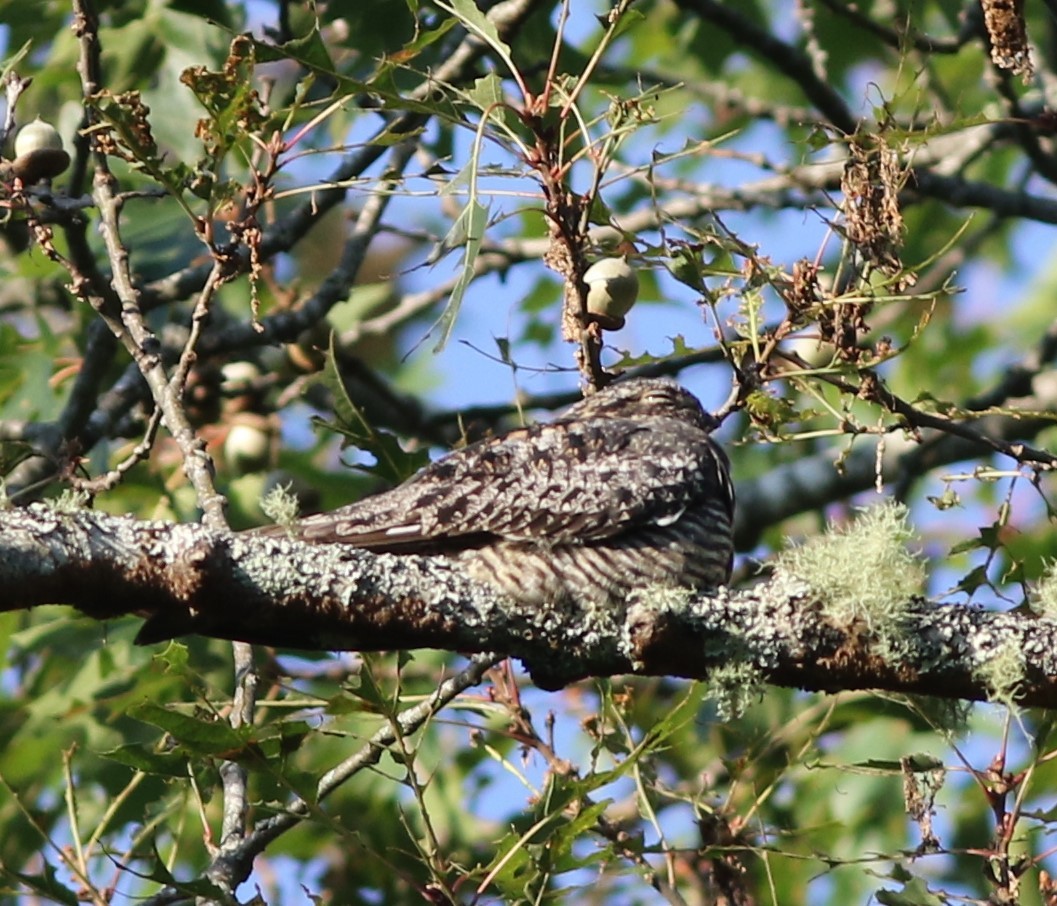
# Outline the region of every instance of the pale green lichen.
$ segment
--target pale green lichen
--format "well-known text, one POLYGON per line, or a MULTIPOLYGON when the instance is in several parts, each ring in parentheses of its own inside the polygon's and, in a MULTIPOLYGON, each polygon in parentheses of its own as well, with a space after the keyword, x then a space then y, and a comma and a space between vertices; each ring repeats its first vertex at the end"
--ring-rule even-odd
POLYGON ((775 562, 776 572, 795 576, 808 584, 822 606, 824 614, 844 625, 858 620, 883 636, 897 623, 913 598, 922 592, 926 576, 922 558, 907 548, 916 536, 908 524, 906 507, 893 501, 862 510, 855 520, 846 526, 832 527, 824 534, 780 553, 775 562))
POLYGON ((743 662, 737 662, 717 667, 708 673, 708 698, 715 703, 719 720, 725 722, 736 720, 755 702, 762 698, 764 683, 762 675, 753 665, 743 662))
POLYGON ((57 497, 50 500, 49 503, 53 510, 60 513, 75 513, 85 508, 91 499, 89 494, 81 490, 75 490, 67 488, 62 491, 57 497))
POLYGON ((291 485, 276 485, 261 499, 260 506, 263 513, 276 524, 287 527, 291 526, 297 519, 299 512, 299 503, 297 497, 290 490, 291 485))
POLYGON ((1057 561, 1051 560, 1045 564, 1044 574, 1034 583, 1030 593, 1029 602, 1033 611, 1050 619, 1057 620, 1057 561))
POLYGON ((1026 663, 1024 651, 1016 641, 1008 640, 994 650, 990 657, 976 666, 974 676, 989 690, 991 700, 1013 707, 1017 693, 1025 677, 1026 663))
POLYGON ((660 584, 653 584, 637 590, 633 593, 635 601, 653 611, 681 613, 685 611, 689 603, 695 597, 691 589, 660 584))
POLYGON ((902 700, 907 708, 914 714, 925 721, 935 730, 942 733, 949 741, 958 734, 967 732, 969 719, 973 712, 975 702, 967 700, 943 698, 935 696, 910 694, 903 696, 896 696, 894 700, 902 700))

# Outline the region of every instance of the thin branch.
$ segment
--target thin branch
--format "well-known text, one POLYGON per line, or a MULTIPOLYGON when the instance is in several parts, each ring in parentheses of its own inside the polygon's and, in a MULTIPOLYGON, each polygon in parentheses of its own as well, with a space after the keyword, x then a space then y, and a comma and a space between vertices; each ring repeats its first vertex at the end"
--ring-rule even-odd
MULTIPOLYGON (((358 773, 377 764, 386 750, 396 742, 398 733, 404 737, 417 731, 439 711, 464 691, 479 684, 486 673, 499 659, 494 655, 480 654, 472 657, 469 665, 457 674, 442 681, 426 699, 402 711, 393 724, 384 725, 355 753, 325 773, 316 786, 316 804, 310 804, 301 799, 294 800, 283 813, 258 821, 236 847, 222 854, 212 868, 213 873, 226 878, 247 878, 252 868, 253 861, 273 841, 318 813, 318 804, 358 773)), ((177 888, 166 888, 144 901, 145 906, 161 906, 185 898, 177 888)))
MULTIPOLYGON (((81 277, 80 288, 114 332, 143 375, 162 420, 181 451, 184 469, 203 511, 205 524, 215 529, 227 528, 223 499, 213 482, 213 465, 202 441, 191 426, 182 402, 182 382, 193 355, 192 346, 211 293, 203 291, 191 336, 173 380, 168 377, 161 355, 161 343, 147 323, 132 274, 128 251, 121 237, 120 214, 123 202, 105 152, 96 146, 91 147, 94 166, 93 195, 101 216, 100 228, 112 272, 111 285, 120 303, 119 317, 110 309, 108 295, 93 293, 90 282, 81 277)), ((90 99, 99 91, 101 49, 98 32, 98 22, 91 0, 74 0, 75 31, 80 45, 78 65, 89 123, 94 119, 90 99)), ((223 761, 220 770, 224 793, 221 852, 242 839, 248 806, 246 768, 236 761, 223 761)), ((232 647, 235 666, 235 688, 231 722, 235 728, 252 722, 256 682, 251 646, 237 641, 232 647)), ((76 284, 80 275, 73 273, 76 284)))
POLYGON ((687 12, 695 14, 728 32, 737 44, 766 59, 771 65, 794 81, 808 98, 842 134, 851 135, 856 131, 857 121, 842 98, 830 83, 819 78, 808 56, 793 46, 780 39, 740 11, 713 0, 677 0, 677 5, 687 12))
POLYGON ((835 14, 844 17, 860 28, 876 36, 890 47, 901 52, 910 47, 925 54, 955 54, 976 34, 975 27, 963 27, 956 37, 934 38, 907 25, 901 23, 899 27, 892 27, 878 22, 860 10, 857 5, 837 0, 819 0, 825 7, 835 14))
MULTIPOLYGON (((344 158, 324 182, 333 187, 316 192, 287 216, 266 230, 260 246, 260 259, 266 260, 291 249, 334 207, 345 200, 348 185, 362 175, 383 156, 394 135, 412 135, 429 121, 429 116, 416 112, 406 112, 388 120, 353 153, 344 158)), ((488 48, 473 35, 467 35, 436 69, 419 85, 408 93, 409 102, 422 102, 427 100, 437 84, 459 85, 475 76, 475 65, 488 48)), ((212 265, 207 264, 190 265, 142 288, 145 311, 173 301, 187 299, 202 288, 212 265)), ((502 0, 490 9, 487 16, 495 26, 501 40, 509 42, 532 13, 546 4, 541 0, 502 0)), ((239 263, 232 266, 240 272, 246 269, 249 256, 242 249, 239 263)))
MULTIPOLYGON (((931 470, 959 461, 976 459, 994 449, 993 443, 982 444, 978 439, 927 430, 919 440, 892 435, 886 437, 880 460, 876 440, 867 437, 858 442, 836 467, 837 451, 830 449, 783 464, 764 475, 738 486, 738 507, 735 530, 737 550, 750 550, 765 529, 799 513, 815 511, 836 500, 843 500, 872 488, 881 480, 886 484, 901 483, 909 478, 920 478, 931 470)), ((968 423, 973 431, 995 442, 1003 441, 1015 448, 1017 442, 1029 439, 1053 425, 1052 419, 991 415, 968 423)))

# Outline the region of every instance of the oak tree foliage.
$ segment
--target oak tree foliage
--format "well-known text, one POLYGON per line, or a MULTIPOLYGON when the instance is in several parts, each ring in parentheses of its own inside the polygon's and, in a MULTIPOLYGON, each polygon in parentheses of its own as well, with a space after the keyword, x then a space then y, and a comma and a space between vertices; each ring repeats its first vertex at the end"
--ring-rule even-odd
POLYGON ((68 4, 0 3, 5 136, 0 164, 0 577, 0 644, 7 653, 0 703, 0 884, 6 902, 415 902, 812 903, 1057 903, 1053 853, 1057 588, 1052 440, 1057 391, 1051 233, 1056 217, 1054 17, 1049 3, 711 0, 287 3, 75 0, 68 4), (514 611, 440 570, 238 535, 241 529, 343 504, 405 478, 443 450, 550 414, 617 372, 675 376, 717 413, 739 491, 736 582, 713 600, 646 596, 607 623, 514 611), (376 593, 353 614, 333 608, 352 571, 376 593), (595 262, 608 257, 622 292, 600 299, 595 262))

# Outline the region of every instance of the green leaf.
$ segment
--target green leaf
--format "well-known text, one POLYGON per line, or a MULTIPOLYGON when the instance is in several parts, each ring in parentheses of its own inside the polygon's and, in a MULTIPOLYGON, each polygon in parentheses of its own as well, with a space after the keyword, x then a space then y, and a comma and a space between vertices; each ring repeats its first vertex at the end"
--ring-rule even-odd
POLYGON ((145 773, 169 777, 187 779, 189 758, 179 751, 159 752, 142 745, 131 744, 99 753, 102 757, 145 773))
MULTIPOLYGON (((410 97, 394 79, 394 74, 403 64, 403 57, 399 52, 384 59, 373 74, 366 80, 351 76, 333 61, 327 41, 316 28, 303 36, 278 45, 252 38, 256 60, 260 62, 296 62, 326 83, 334 86, 333 96, 348 97, 351 103, 353 97, 369 94, 383 101, 386 109, 418 112, 426 114, 436 113, 439 107, 447 106, 448 102, 437 99, 430 101, 417 101, 410 97)), ((441 36, 437 35, 414 49, 420 51, 441 36)), ((442 35, 451 26, 445 25, 439 29, 442 35)))
POLYGON ((249 732, 237 732, 225 721, 216 717, 202 718, 183 713, 172 707, 167 707, 150 702, 143 702, 129 709, 129 716, 165 731, 189 752, 198 755, 232 757, 245 746, 249 738, 249 732))
POLYGON ((465 244, 465 251, 456 281, 450 294, 447 305, 438 322, 442 335, 434 348, 434 353, 442 351, 449 338, 462 303, 463 297, 475 274, 475 262, 480 250, 488 220, 489 209, 472 197, 460 214, 445 239, 445 245, 450 248, 465 244))
POLYGON ((511 72, 516 71, 511 59, 509 46, 502 41, 494 24, 476 5, 474 0, 452 0, 451 6, 438 1, 438 5, 449 10, 457 15, 465 27, 475 33, 494 49, 507 64, 511 72))
POLYGON ((138 92, 116 94, 104 89, 89 99, 104 123, 108 124, 114 140, 113 146, 120 156, 158 181, 173 196, 179 197, 194 177, 194 169, 183 162, 172 163, 160 149, 154 135, 148 109, 138 92))
POLYGON ((921 879, 915 877, 908 881, 900 892, 892 891, 885 889, 878 890, 876 894, 877 901, 885 906, 946 906, 949 900, 937 896, 929 891, 927 883, 921 879))
POLYGON ((689 246, 681 246, 676 249, 676 253, 664 264, 675 279, 698 292, 704 292, 703 265, 701 255, 699 251, 689 246))
MULTIPOLYGON (((405 64, 441 38, 459 23, 453 18, 448 18, 439 22, 435 28, 429 28, 418 31, 412 41, 406 43, 401 50, 391 56, 398 63, 405 64)), ((412 9, 413 14, 418 9, 412 9)))
POLYGON ((210 116, 208 120, 200 121, 197 133, 210 156, 219 161, 231 147, 244 139, 246 134, 259 131, 268 122, 254 84, 255 66, 254 43, 244 36, 238 36, 232 42, 228 57, 222 69, 210 70, 203 66, 190 67, 181 74, 180 81, 189 87, 210 116))
POLYGON ((988 585, 989 580, 985 566, 981 565, 973 569, 958 582, 956 588, 968 594, 972 594, 981 587, 988 585))
POLYGON ((611 33, 611 40, 614 40, 627 32, 636 26, 646 21, 645 15, 636 9, 626 9, 614 24, 611 33))
POLYGON ((392 714, 392 706, 390 697, 386 695, 376 681, 369 665, 365 663, 356 676, 349 679, 344 688, 351 695, 359 699, 367 706, 366 710, 384 714, 392 714))
POLYGON ((234 27, 230 11, 223 0, 170 0, 169 5, 173 11, 200 17, 219 24, 229 29, 234 27))
POLYGON ((187 881, 178 880, 168 869, 166 860, 156 851, 153 838, 151 839, 152 851, 145 869, 140 869, 143 876, 157 883, 167 887, 172 887, 189 897, 196 897, 211 902, 220 902, 231 901, 229 897, 218 887, 206 878, 198 878, 187 881))
POLYGON ((428 462, 428 452, 424 450, 409 452, 403 449, 395 435, 372 426, 362 411, 350 397, 341 375, 338 363, 341 355, 336 351, 333 333, 319 380, 332 394, 335 418, 335 422, 329 422, 319 417, 313 417, 313 424, 343 434, 346 443, 372 455, 375 459, 374 464, 358 464, 357 468, 378 476, 393 484, 399 484, 428 462))
POLYGON ((12 877, 30 891, 50 901, 77 906, 83 902, 77 894, 66 887, 59 881, 55 867, 45 861, 42 874, 20 873, 5 865, 0 867, 0 876, 6 875, 12 877))
POLYGON ((26 40, 19 49, 0 62, 0 79, 6 84, 9 74, 15 67, 19 65, 29 52, 32 46, 32 41, 26 40))
POLYGON ((482 111, 487 113, 491 108, 504 103, 504 95, 502 87, 502 81, 496 73, 490 73, 485 76, 476 79, 472 88, 464 94, 482 111))
POLYGON ((300 37, 296 37, 279 45, 278 48, 283 58, 295 60, 303 66, 312 71, 333 75, 338 73, 326 41, 317 25, 300 37))

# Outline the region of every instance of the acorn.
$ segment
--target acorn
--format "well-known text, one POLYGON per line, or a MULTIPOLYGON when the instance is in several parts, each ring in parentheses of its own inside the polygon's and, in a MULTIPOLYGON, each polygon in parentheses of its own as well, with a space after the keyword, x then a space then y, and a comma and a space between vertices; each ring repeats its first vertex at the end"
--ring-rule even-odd
POLYGON ((627 313, 637 300, 639 288, 639 278, 625 256, 604 258, 593 264, 584 274, 584 282, 588 285, 587 311, 598 319, 601 326, 611 329, 622 327, 627 313))
POLYGON ((226 395, 232 396, 242 393, 250 392, 261 375, 259 368, 252 361, 240 360, 224 364, 220 370, 222 380, 221 389, 226 395))
POLYGON ((230 425, 223 446, 224 457, 233 474, 245 474, 266 468, 272 457, 273 438, 270 432, 268 421, 264 416, 254 416, 247 413, 230 425))
POLYGON ((27 185, 57 176, 66 170, 70 163, 70 155, 64 150, 61 137, 55 128, 38 117, 33 121, 22 127, 17 134, 14 145, 15 158, 11 163, 11 172, 27 185))

